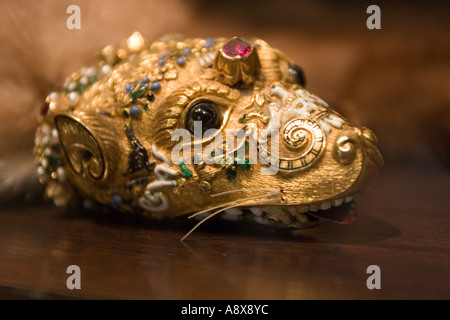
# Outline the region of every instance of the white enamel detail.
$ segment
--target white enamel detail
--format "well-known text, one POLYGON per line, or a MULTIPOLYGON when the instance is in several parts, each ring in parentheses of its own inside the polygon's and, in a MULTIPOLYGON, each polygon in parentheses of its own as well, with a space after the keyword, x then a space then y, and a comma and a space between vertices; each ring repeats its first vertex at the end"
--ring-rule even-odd
MULTIPOLYGON (((303 118, 310 119, 319 114, 325 112, 329 112, 329 107, 327 103, 318 97, 303 89, 299 89, 295 91, 295 94, 291 94, 284 88, 275 84, 271 91, 276 96, 282 100, 282 106, 276 103, 270 103, 269 108, 271 118, 268 125, 267 130, 274 129, 278 129, 285 123, 291 119, 296 118, 303 118)), ((337 115, 332 113, 325 116, 319 120, 319 122, 326 134, 331 131, 331 127, 341 128, 345 121, 345 120, 337 115)))
POLYGON ((143 196, 139 199, 139 203, 141 207, 147 210, 155 212, 159 212, 167 210, 169 206, 167 198, 163 192, 157 191, 166 187, 175 187, 177 184, 176 180, 169 180, 170 177, 175 177, 179 174, 177 172, 169 168, 170 162, 168 158, 164 155, 157 151, 156 147, 153 144, 152 148, 152 152, 155 157, 163 162, 163 164, 159 164, 155 166, 154 172, 156 179, 148 184, 145 191, 143 196))
POLYGON ((152 146, 152 152, 154 156, 158 159, 162 161, 167 165, 165 166, 170 166, 170 160, 164 155, 159 152, 153 144, 152 146))
POLYGON ((217 52, 210 52, 198 58, 198 61, 201 67, 204 68, 212 66, 214 62, 217 52))

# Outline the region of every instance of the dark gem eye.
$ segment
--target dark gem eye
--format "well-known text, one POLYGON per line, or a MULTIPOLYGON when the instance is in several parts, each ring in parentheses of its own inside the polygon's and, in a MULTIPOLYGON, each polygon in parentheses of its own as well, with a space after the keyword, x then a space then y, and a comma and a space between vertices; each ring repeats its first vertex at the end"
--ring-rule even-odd
POLYGON ((190 109, 187 114, 186 121, 186 129, 190 131, 194 135, 194 121, 199 121, 202 125, 202 136, 206 130, 211 129, 220 129, 222 122, 222 115, 219 111, 218 107, 211 101, 206 100, 202 100, 195 103, 190 109))
POLYGON ((298 66, 296 65, 289 65, 289 74, 294 81, 304 87, 305 87, 306 81, 303 70, 298 66))
POLYGON ((147 97, 147 99, 151 102, 153 102, 155 99, 155 97, 153 93, 152 92, 148 92, 147 97))

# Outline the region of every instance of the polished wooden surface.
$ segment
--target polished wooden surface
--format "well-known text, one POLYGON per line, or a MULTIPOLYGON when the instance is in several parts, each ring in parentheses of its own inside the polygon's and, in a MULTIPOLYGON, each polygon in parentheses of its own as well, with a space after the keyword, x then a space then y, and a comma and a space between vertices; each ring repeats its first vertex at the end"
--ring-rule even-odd
POLYGON ((193 224, 182 219, 172 222, 146 223, 136 218, 130 219, 100 215, 93 217, 85 212, 71 212, 48 205, 2 206, 0 210, 0 298, 27 298, 50 299, 66 298, 113 299, 450 299, 450 238, 449 234, 450 200, 450 181, 448 173, 438 165, 426 167, 417 165, 387 166, 382 171, 370 190, 358 200, 358 219, 351 225, 326 224, 318 228, 291 233, 258 226, 231 223, 217 219, 205 224, 183 243, 179 240, 193 224), (73 264, 81 267, 81 290, 69 290, 66 286, 66 267, 73 264), (381 269, 381 290, 369 290, 366 286, 367 275, 366 270, 369 265, 378 265, 381 269))

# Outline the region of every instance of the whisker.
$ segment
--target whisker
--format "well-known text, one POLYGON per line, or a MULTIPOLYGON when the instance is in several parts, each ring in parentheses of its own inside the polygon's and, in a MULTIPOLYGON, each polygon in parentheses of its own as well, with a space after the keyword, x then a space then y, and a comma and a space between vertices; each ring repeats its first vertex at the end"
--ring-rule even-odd
POLYGON ((210 195, 210 197, 215 197, 220 196, 226 194, 238 192, 245 191, 275 191, 280 192, 280 191, 276 189, 262 188, 249 188, 247 189, 240 189, 227 191, 210 195))
POLYGON ((205 210, 198 212, 188 217, 190 219, 196 216, 209 211, 213 210, 218 209, 225 206, 234 204, 238 202, 239 203, 244 201, 262 198, 271 196, 278 195, 278 193, 270 192, 262 195, 245 198, 237 200, 224 203, 212 208, 209 208, 205 210))
MULTIPOLYGON (((239 205, 241 204, 236 204, 231 206, 223 208, 222 208, 212 213, 200 221, 187 233, 186 233, 180 241, 182 242, 191 234, 202 224, 206 221, 215 216, 219 213, 223 211, 232 208, 241 206, 239 205)), ((265 202, 272 201, 272 199, 268 199, 264 200, 259 201, 261 202, 265 202)), ((193 216, 189 217, 190 218, 193 216)))

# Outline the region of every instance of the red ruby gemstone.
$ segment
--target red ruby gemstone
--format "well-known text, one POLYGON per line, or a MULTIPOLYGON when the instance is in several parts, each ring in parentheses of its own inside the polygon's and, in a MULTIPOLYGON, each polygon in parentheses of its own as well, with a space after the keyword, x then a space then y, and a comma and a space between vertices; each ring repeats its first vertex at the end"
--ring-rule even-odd
POLYGON ((245 57, 248 55, 251 50, 251 45, 247 42, 242 39, 238 38, 234 38, 228 42, 224 45, 222 49, 223 53, 227 55, 229 57, 234 57, 238 56, 245 57))
POLYGON ((41 107, 40 112, 41 116, 44 116, 48 113, 49 109, 49 103, 45 102, 41 105, 41 107))

